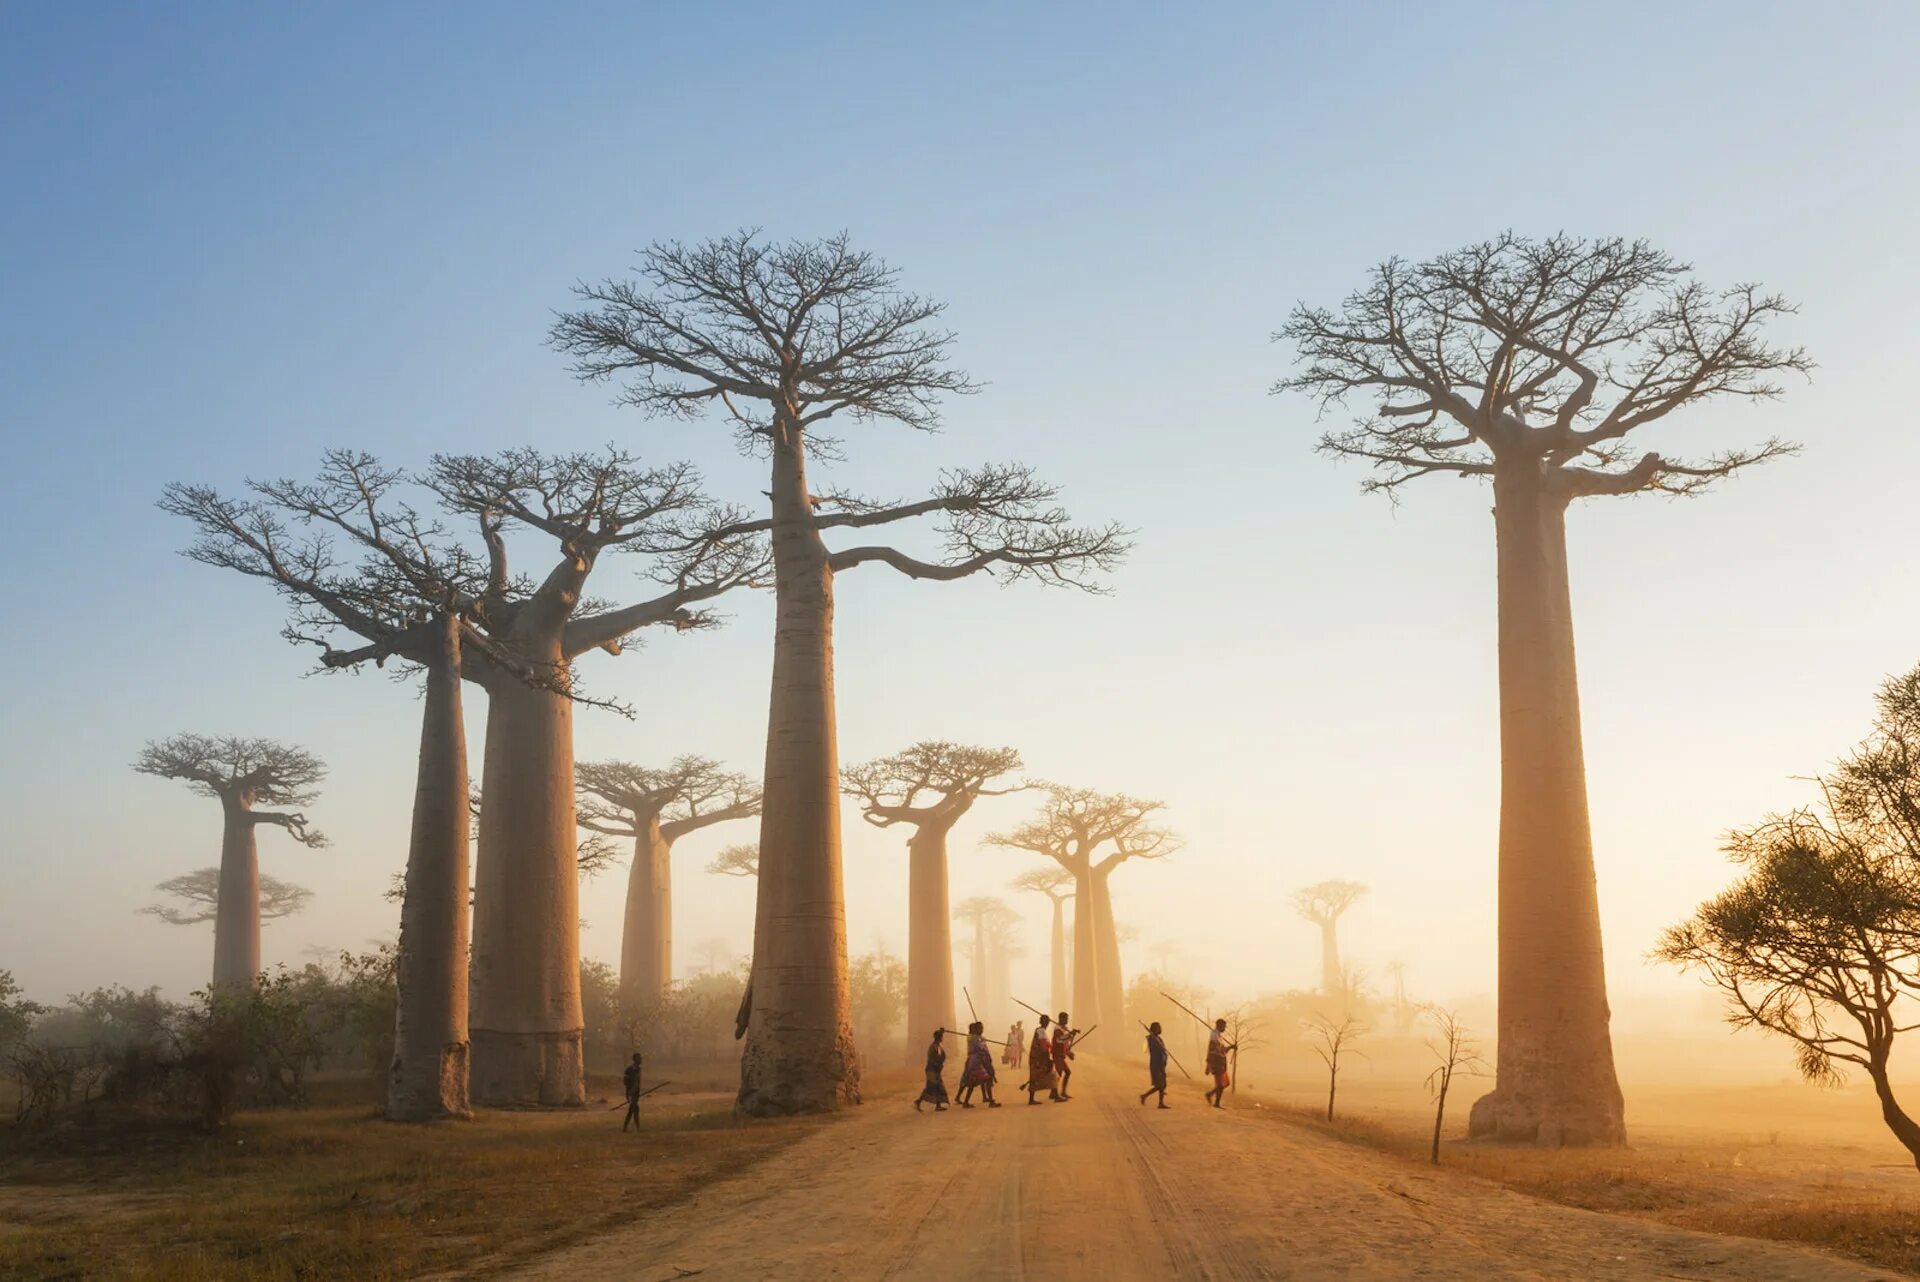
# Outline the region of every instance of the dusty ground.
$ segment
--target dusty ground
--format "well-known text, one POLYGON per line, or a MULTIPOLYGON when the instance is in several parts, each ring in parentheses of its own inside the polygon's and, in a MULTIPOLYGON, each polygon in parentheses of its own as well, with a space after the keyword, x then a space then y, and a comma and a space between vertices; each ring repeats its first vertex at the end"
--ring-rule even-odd
POLYGON ((1694 1231, 1555 1205, 1452 1170, 1435 1171, 1243 1108, 1213 1111, 1186 1092, 1167 1113, 1139 1107, 1128 1092, 1130 1070, 1089 1070, 1071 1103, 919 1116, 899 1098, 879 1099, 741 1175, 712 1184, 673 1209, 550 1255, 510 1276, 540 1279, 669 1279, 1090 1278, 1762 1279, 1772 1282, 1895 1277, 1890 1272, 1797 1248, 1694 1231))

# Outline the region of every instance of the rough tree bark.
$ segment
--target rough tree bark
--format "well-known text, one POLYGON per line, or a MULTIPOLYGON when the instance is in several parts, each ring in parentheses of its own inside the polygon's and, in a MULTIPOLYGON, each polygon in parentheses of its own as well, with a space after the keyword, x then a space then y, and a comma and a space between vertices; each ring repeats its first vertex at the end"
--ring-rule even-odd
POLYGON ((860 1100, 858 1059, 854 1051, 849 1004, 838 798, 840 794, 833 674, 833 571, 812 515, 802 431, 788 411, 778 410, 772 442, 772 539, 776 584, 776 631, 765 767, 750 1018, 736 1107, 752 1116, 814 1111, 860 1100))
POLYGON ((1494 479, 1498 585, 1501 788, 1498 870, 1501 953, 1495 1090, 1474 1103, 1469 1120, 1472 1133, 1555 1144, 1624 1143, 1624 1105, 1613 1062, 1582 740, 1564 520, 1566 501, 1534 467, 1502 467, 1494 479))
POLYGON ((395 1052, 389 1079, 387 1117, 398 1122, 470 1117, 468 1004, 469 786, 464 721, 460 621, 449 614, 436 622, 441 654, 425 666, 426 687, 414 805, 396 965, 397 989, 395 1052))
POLYGON ((220 887, 214 926, 214 951, 212 982, 215 987, 248 987, 256 981, 261 969, 258 860, 255 823, 249 800, 229 793, 222 796, 223 828, 220 867, 220 887))

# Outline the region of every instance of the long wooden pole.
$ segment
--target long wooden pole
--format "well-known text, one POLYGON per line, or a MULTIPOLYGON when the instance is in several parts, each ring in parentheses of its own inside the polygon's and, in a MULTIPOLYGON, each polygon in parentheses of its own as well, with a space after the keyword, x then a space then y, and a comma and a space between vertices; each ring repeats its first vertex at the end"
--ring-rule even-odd
MULTIPOLYGON (((1184 1067, 1163 1040, 1162 1047, 1167 1053, 1169 1057, 1188 1080, 1192 1080, 1191 1075, 1184 1067)), ((1145 1022, 1136 1020, 1141 1024, 1142 1028, 1151 1034, 1151 1030, 1145 1022)))

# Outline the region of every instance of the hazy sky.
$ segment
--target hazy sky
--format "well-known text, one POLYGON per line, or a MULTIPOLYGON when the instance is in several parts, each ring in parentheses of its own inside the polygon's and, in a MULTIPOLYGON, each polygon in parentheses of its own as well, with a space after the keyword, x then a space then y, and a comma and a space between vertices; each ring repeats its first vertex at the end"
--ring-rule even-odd
MULTIPOLYGON (((754 501, 765 482, 717 423, 652 423, 572 380, 542 334, 576 278, 622 272, 643 243, 761 225, 780 238, 847 230, 949 306, 959 362, 988 386, 949 408, 941 436, 854 426, 830 482, 910 496, 945 466, 1022 458, 1065 484, 1075 513, 1137 526, 1138 550, 1104 599, 982 582, 918 586, 872 566, 842 579, 837 622, 841 745, 857 761, 929 736, 1019 747, 1038 776, 1167 798, 1187 851, 1115 882, 1136 968, 1158 940, 1178 941, 1181 967, 1224 994, 1311 984, 1317 946, 1286 892, 1334 874, 1371 884, 1349 932, 1362 965, 1404 956, 1416 991, 1449 998, 1491 987, 1496 790, 1492 532, 1486 492, 1448 478, 1409 489, 1401 509, 1359 495, 1360 470, 1315 457, 1313 407, 1266 391, 1290 360, 1268 337, 1296 299, 1333 303, 1385 255, 1423 256, 1507 229, 1647 236, 1717 284, 1759 279, 1803 304, 1777 337, 1807 345, 1820 369, 1777 404, 1707 408, 1648 439, 1678 453, 1782 433, 1807 449, 1698 501, 1600 499, 1575 509, 1570 530, 1600 883, 1615 994, 1692 993, 1643 959, 1655 932, 1725 880, 1716 834, 1783 803, 1863 730, 1880 676, 1920 660, 1920 565, 1913 535, 1916 147, 1918 9, 1908 5, 1370 5, 564 6, 183 6, 12 4, 0 10, 0 414, 8 460, 0 525, 0 963, 42 998, 113 980, 185 990, 206 978, 210 937, 134 915, 157 880, 216 860, 217 807, 126 767, 145 739, 184 730, 277 736, 317 751, 334 771, 311 815, 335 840, 318 852, 263 834, 262 868, 317 891, 308 913, 266 929, 269 962, 390 934, 396 913, 379 895, 403 861, 418 710, 409 691, 376 676, 305 679, 270 592, 176 556, 187 531, 151 505, 162 483, 309 473, 323 447, 350 444, 413 465, 437 450, 621 445, 700 463, 718 493, 754 501)), ((578 756, 661 761, 687 751, 758 769, 771 649, 767 602, 730 600, 728 629, 586 660, 594 687, 637 705, 638 721, 582 711, 578 756)), ((905 849, 846 812, 850 936, 904 947, 905 849)), ((681 951, 714 934, 748 947, 752 887, 700 871, 716 847, 754 835, 740 824, 691 837, 677 854, 681 951)), ((1029 860, 975 844, 1032 803, 986 803, 954 838, 955 898, 1000 890, 1029 860)), ((586 888, 587 955, 617 959, 622 872, 586 888)), ((1045 902, 1032 898, 1022 987, 1039 992, 1045 902)), ((599 572, 600 595, 625 592, 617 563, 599 572)))

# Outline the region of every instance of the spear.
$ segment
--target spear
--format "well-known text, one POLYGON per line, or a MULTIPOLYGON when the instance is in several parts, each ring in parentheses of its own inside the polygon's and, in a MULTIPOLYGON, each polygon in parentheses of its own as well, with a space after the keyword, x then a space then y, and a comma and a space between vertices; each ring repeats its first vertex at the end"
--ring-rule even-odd
POLYGON ((979 1018, 977 1011, 971 999, 970 994, 965 986, 963 986, 963 994, 966 998, 972 1018, 977 1021, 979 1018))
POLYGON ((1095 1025, 1083 1031, 1074 1031, 1070 1033, 1069 1046, 1077 1046, 1078 1042, 1090 1036, 1099 1026, 1095 1025))
MULTIPOLYGON (((635 1098, 642 1099, 669 1084, 671 1081, 663 1081, 637 1094, 635 1098)), ((614 1111, 627 1106, 627 1101, 613 1106, 605 1111, 614 1111)))
MULTIPOLYGON (((981 1036, 981 1040, 993 1045, 1005 1047, 1007 1043, 981 1036)), ((951 1034, 957 1036, 971 1036, 971 1034, 962 1034, 958 1030, 948 1029, 941 1029, 942 1033, 951 1034)))
MULTIPOLYGON (((1178 1060, 1167 1046, 1163 1039, 1162 1047, 1167 1053, 1170 1058, 1188 1080, 1192 1080, 1191 1075, 1178 1060)), ((1136 1020, 1141 1024, 1142 1028, 1152 1033, 1145 1022, 1136 1020)))
POLYGON ((1187 1013, 1211 1032, 1213 1031, 1213 1025, 1194 1012, 1182 1002, 1163 991, 1161 995, 1187 1013))
POLYGON ((1040 1016, 1050 1019, 1053 1018, 1046 1012, 1041 1011, 1034 1007, 1017 998, 1012 998, 1017 1004, 1038 1016, 1040 1016))

